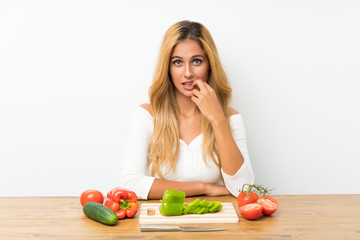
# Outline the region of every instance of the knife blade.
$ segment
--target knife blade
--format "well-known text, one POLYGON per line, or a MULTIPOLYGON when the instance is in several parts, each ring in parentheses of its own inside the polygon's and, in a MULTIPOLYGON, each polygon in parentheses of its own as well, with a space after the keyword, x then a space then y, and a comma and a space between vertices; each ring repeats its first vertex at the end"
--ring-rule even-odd
POLYGON ((194 232, 213 231, 217 231, 226 230, 226 228, 208 227, 183 227, 176 225, 141 225, 140 228, 141 232, 150 232, 169 231, 175 231, 194 232))

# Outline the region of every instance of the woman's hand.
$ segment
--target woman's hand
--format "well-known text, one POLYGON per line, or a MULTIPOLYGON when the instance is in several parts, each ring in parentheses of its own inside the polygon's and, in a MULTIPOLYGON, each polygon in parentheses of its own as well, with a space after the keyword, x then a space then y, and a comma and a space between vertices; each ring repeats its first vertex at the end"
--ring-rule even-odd
POLYGON ((214 90, 205 82, 201 80, 197 80, 193 82, 193 86, 196 86, 200 89, 196 89, 192 90, 193 95, 191 99, 197 106, 200 110, 201 112, 209 121, 212 125, 215 121, 220 121, 225 119, 225 116, 222 109, 220 105, 216 94, 214 90))
POLYGON ((227 188, 224 185, 208 184, 205 183, 205 195, 210 196, 220 196, 229 195, 231 194, 227 188))

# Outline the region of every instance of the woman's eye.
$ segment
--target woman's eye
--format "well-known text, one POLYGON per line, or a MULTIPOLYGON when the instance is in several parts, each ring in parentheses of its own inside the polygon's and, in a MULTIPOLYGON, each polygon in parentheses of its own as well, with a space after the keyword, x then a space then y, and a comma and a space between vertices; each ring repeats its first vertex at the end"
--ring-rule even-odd
POLYGON ((181 63, 181 61, 180 60, 177 60, 173 61, 173 64, 176 65, 180 65, 181 63))
POLYGON ((199 59, 194 59, 193 62, 194 64, 198 65, 202 63, 203 62, 199 59))

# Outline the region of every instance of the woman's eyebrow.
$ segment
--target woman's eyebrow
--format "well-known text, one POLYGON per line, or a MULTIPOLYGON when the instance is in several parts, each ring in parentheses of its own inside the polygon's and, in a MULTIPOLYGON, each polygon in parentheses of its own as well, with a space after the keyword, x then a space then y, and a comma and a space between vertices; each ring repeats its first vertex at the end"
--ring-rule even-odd
POLYGON ((192 56, 192 58, 200 57, 204 58, 204 56, 200 54, 192 56))
MULTIPOLYGON (((199 54, 197 55, 195 55, 190 58, 193 58, 200 57, 205 58, 203 55, 199 54)), ((173 59, 176 58, 182 59, 182 57, 178 56, 173 56, 169 59, 173 59)))

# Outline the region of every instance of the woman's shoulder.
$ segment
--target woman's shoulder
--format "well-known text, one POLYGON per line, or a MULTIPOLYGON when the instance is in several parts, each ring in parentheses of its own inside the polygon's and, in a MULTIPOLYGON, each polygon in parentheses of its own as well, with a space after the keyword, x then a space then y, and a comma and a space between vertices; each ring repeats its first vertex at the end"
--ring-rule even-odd
POLYGON ((230 121, 231 125, 243 124, 243 119, 241 114, 235 109, 231 107, 230 107, 229 111, 230 115, 230 121))
POLYGON ((153 115, 152 112, 151 105, 148 103, 144 103, 138 106, 142 108, 145 110, 152 116, 153 115))
POLYGON ((241 127, 241 129, 244 125, 244 121, 241 114, 236 110, 235 109, 230 107, 229 114, 230 112, 230 124, 233 129, 234 129, 241 127))
POLYGON ((231 107, 230 108, 229 113, 230 111, 230 116, 237 115, 235 114, 240 114, 237 110, 231 107))
POLYGON ((137 105, 133 108, 131 116, 131 124, 140 125, 147 125, 152 126, 153 122, 153 118, 149 111, 142 105, 137 105))

